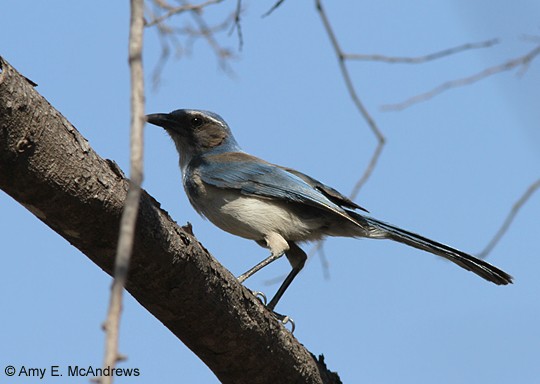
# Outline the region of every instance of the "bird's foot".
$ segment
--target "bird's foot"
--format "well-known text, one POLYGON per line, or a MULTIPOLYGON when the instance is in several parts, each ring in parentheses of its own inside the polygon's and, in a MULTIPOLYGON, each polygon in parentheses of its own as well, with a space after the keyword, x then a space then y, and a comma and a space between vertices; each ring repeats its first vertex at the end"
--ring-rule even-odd
POLYGON ((275 318, 287 328, 286 325, 290 323, 291 327, 290 332, 293 333, 295 329, 295 323, 293 319, 288 316, 280 314, 276 312, 272 309, 268 308, 266 295, 262 292, 258 291, 251 291, 254 296, 266 307, 272 312, 275 318))
POLYGON ((262 292, 258 291, 252 291, 252 293, 265 307, 267 304, 267 299, 266 295, 262 292))
POLYGON ((275 318, 287 328, 286 325, 290 323, 291 327, 290 331, 292 335, 293 332, 294 334, 295 327, 295 323, 293 319, 288 316, 280 314, 274 311, 272 311, 275 318))

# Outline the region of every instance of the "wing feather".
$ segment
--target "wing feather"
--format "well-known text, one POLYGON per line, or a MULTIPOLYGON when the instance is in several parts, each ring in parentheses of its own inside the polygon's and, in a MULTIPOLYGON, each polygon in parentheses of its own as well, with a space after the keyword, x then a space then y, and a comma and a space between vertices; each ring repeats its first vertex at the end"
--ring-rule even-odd
POLYGON ((351 208, 359 207, 335 190, 300 172, 277 166, 242 152, 233 152, 205 156, 197 166, 198 173, 203 182, 217 187, 240 190, 242 194, 281 199, 285 202, 292 202, 305 204, 334 213, 358 225, 356 221, 347 214, 342 205, 351 208))

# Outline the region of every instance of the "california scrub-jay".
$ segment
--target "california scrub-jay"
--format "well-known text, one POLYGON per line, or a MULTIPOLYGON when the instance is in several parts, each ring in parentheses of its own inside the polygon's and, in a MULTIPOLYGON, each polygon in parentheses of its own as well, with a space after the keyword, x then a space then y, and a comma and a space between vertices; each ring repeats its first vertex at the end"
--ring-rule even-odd
POLYGON ((303 267, 307 257, 305 252, 298 246, 298 242, 318 240, 326 236, 363 237, 379 239, 390 239, 441 256, 489 281, 499 285, 512 284, 512 276, 484 261, 453 248, 352 210, 367 211, 334 189, 296 170, 272 164, 244 152, 237 143, 228 125, 219 115, 208 111, 180 109, 167 114, 151 114, 147 116, 147 122, 164 128, 172 138, 179 153, 184 188, 191 203, 197 212, 223 230, 238 236, 254 240, 260 245, 270 250, 271 255, 238 278, 241 283, 259 270, 285 254, 293 268, 267 306, 272 311, 285 291, 303 267))

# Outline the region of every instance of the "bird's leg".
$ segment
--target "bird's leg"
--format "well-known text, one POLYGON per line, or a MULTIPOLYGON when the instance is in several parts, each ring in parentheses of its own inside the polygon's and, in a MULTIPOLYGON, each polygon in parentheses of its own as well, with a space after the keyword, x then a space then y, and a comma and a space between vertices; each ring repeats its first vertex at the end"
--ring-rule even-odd
POLYGON ((281 285, 276 293, 273 297, 270 302, 267 306, 267 308, 275 312, 274 309, 278 302, 281 298, 298 273, 300 272, 301 268, 293 268, 289 274, 287 276, 284 281, 281 285))
MULTIPOLYGON (((275 306, 285 291, 301 268, 297 269, 293 268, 282 284, 273 298, 269 305, 267 305, 266 298, 263 292, 256 291, 252 291, 253 295, 258 299, 269 309, 270 309, 278 321, 285 325, 290 322, 291 326, 291 333, 293 333, 295 329, 295 322, 288 316, 280 314, 274 311, 275 306)), ((263 268, 283 255, 283 253, 276 255, 272 255, 267 258, 243 274, 238 277, 238 281, 241 283, 259 270, 263 268)))
POLYGON ((241 283, 242 283, 248 278, 254 274, 258 271, 271 263, 281 257, 284 253, 283 252, 279 254, 273 254, 273 253, 267 258, 262 261, 237 278, 237 280, 241 283))
POLYGON ((274 309, 278 302, 294 279, 302 269, 307 259, 307 256, 304 251, 300 248, 293 242, 289 242, 290 249, 285 253, 292 267, 291 272, 287 276, 270 302, 267 306, 267 308, 273 311, 276 315, 283 316, 276 313, 274 309))
POLYGON ((261 269, 283 256, 289 249, 290 245, 282 236, 276 233, 270 233, 264 237, 264 242, 260 241, 257 241, 259 245, 265 246, 271 250, 271 255, 259 263, 243 274, 238 277, 238 281, 241 283, 261 269))
MULTIPOLYGON (((291 332, 294 332, 295 324, 293 320, 289 317, 278 313, 274 311, 276 305, 296 276, 302 269, 307 259, 305 252, 301 249, 292 241, 287 242, 283 237, 277 234, 272 234, 265 237, 266 246, 271 249, 272 253, 269 257, 265 259, 243 274, 238 277, 238 281, 241 283, 258 271, 285 254, 292 267, 291 271, 287 276, 270 302, 266 307, 273 312, 274 316, 284 325, 291 323, 291 332)), ((254 295, 258 296, 258 292, 254 295)))

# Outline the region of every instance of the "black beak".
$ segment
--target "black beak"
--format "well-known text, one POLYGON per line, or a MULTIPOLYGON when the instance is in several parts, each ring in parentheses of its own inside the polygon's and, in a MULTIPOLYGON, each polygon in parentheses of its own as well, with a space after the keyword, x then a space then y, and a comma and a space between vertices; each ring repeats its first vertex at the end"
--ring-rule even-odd
POLYGON ((148 123, 165 128, 166 129, 171 128, 174 123, 169 114, 158 113, 156 114, 152 114, 146 115, 146 119, 148 123))

